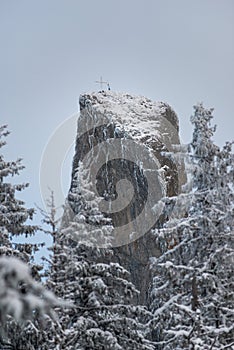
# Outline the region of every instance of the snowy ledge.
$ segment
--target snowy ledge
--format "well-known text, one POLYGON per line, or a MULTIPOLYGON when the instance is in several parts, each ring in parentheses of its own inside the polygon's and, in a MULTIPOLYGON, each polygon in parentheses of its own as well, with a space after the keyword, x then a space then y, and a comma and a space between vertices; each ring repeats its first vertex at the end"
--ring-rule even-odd
POLYGON ((88 106, 92 106, 93 112, 104 114, 119 127, 123 128, 134 139, 152 141, 159 139, 165 141, 164 138, 171 139, 172 135, 178 135, 179 125, 178 117, 172 108, 167 103, 161 102, 155 102, 143 96, 134 96, 127 93, 121 93, 110 91, 102 91, 98 92, 93 92, 89 94, 88 93, 80 96, 80 107, 81 111, 88 106))

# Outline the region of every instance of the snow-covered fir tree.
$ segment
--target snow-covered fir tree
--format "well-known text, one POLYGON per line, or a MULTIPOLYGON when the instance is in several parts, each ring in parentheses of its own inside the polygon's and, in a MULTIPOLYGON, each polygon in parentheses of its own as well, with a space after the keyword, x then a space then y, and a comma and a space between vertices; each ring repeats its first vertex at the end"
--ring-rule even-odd
MULTIPOLYGON (((33 234, 35 230, 35 227, 31 225, 27 225, 26 222, 28 219, 32 219, 34 212, 32 208, 28 209, 24 206, 24 202, 16 198, 15 193, 23 190, 30 184, 22 184, 12 185, 12 183, 8 182, 7 178, 19 175, 20 171, 24 169, 24 167, 21 163, 22 159, 18 159, 15 161, 5 161, 4 157, 1 153, 0 158, 0 184, 1 188, 0 197, 1 208, 0 215, 0 227, 8 230, 12 235, 29 234, 33 234)), ((5 125, 0 127, 0 149, 6 144, 5 138, 10 134, 5 125)))
POLYGON ((134 286, 129 280, 129 273, 123 267, 116 263, 102 263, 103 254, 112 254, 111 248, 99 248, 110 245, 113 228, 109 219, 104 217, 98 207, 98 199, 91 190, 88 173, 81 164, 75 179, 76 183, 69 195, 69 208, 65 210, 65 216, 62 228, 57 234, 55 241, 53 262, 51 270, 51 275, 47 283, 53 289, 56 295, 72 302, 75 307, 59 314, 60 327, 57 328, 57 334, 58 344, 51 344, 51 349, 86 350, 90 349, 135 350, 148 350, 156 348, 146 337, 149 332, 151 314, 142 306, 134 305, 134 301, 138 292, 134 286))
MULTIPOLYGON (((17 192, 24 190, 30 184, 12 184, 9 180, 9 178, 20 174, 20 171, 24 169, 24 167, 21 163, 21 159, 17 159, 16 161, 6 161, 2 153, 0 155, 0 230, 1 234, 0 243, 0 254, 9 255, 15 254, 19 256, 20 254, 20 258, 26 262, 28 262, 32 260, 33 251, 37 250, 37 245, 29 244, 20 244, 14 243, 14 238, 21 235, 34 235, 38 227, 37 226, 28 224, 28 220, 33 220, 34 208, 25 208, 24 202, 16 197, 17 192)), ((6 143, 5 139, 9 134, 6 125, 0 127, 0 150, 6 143)))
POLYGON ((65 207, 64 216, 62 222, 63 230, 63 234, 70 234, 71 237, 81 245, 108 248, 111 244, 113 226, 111 224, 111 219, 105 217, 100 211, 98 206, 101 199, 94 192, 91 186, 89 169, 85 169, 82 162, 80 162, 79 169, 74 176, 72 185, 68 197, 67 205, 65 207))
MULTIPOLYGON (((16 161, 6 161, 2 153, 0 155, 0 349, 25 350, 39 350, 34 340, 39 338, 34 335, 39 332, 36 326, 43 315, 53 315, 53 307, 60 304, 56 298, 34 279, 40 279, 38 272, 41 267, 34 263, 33 254, 38 248, 38 244, 24 243, 26 235, 34 235, 38 227, 37 226, 28 224, 28 220, 33 220, 34 209, 26 209, 24 202, 16 197, 17 192, 24 190, 29 184, 14 184, 9 181, 9 177, 18 175, 24 167, 21 163, 20 158, 16 161), (21 237, 23 243, 14 243, 14 237, 21 237), (33 339, 31 343, 29 338, 33 339)), ((0 150, 6 143, 6 138, 9 133, 6 126, 0 126, 0 150)))
POLYGON ((192 170, 192 187, 190 192, 179 196, 170 219, 165 225, 164 229, 154 231, 162 251, 162 256, 152 259, 152 268, 154 276, 151 292, 151 309, 158 322, 154 332, 154 338, 157 343, 157 349, 170 350, 217 350, 234 348, 234 324, 233 320, 234 290, 234 203, 233 199, 234 159, 232 152, 232 144, 227 142, 221 151, 211 140, 215 130, 210 124, 212 117, 212 110, 205 109, 202 104, 198 104, 191 119, 194 129, 192 141, 188 153, 190 166, 192 170))
MULTIPOLYGON (((49 331, 45 327, 45 322, 49 322, 50 319, 57 319, 53 308, 57 306, 65 306, 65 304, 57 299, 52 292, 48 291, 42 284, 36 281, 32 276, 29 266, 18 258, 1 256, 0 259, 0 349, 25 350, 38 350, 40 342, 44 334, 44 341, 48 339, 46 335, 49 331), (47 331, 42 332, 43 329, 47 331)), ((49 349, 48 346, 43 349, 49 349)))

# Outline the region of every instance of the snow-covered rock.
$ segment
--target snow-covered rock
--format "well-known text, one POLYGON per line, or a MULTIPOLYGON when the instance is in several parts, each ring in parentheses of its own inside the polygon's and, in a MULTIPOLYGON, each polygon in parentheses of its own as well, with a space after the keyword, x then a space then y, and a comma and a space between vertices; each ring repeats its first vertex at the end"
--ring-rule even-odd
MULTIPOLYGON (((102 91, 80 95, 80 114, 78 119, 76 145, 72 169, 72 179, 70 193, 77 185, 75 175, 80 163, 90 170, 94 192, 103 199, 100 205, 101 212, 111 218, 115 231, 113 242, 115 253, 115 259, 131 271, 133 281, 142 292, 147 288, 149 274, 147 269, 149 256, 157 256, 159 252, 158 247, 154 244, 150 233, 150 229, 157 226, 163 220, 162 215, 163 206, 157 206, 161 198, 166 195, 171 196, 177 195, 184 180, 183 164, 173 156, 175 147, 179 150, 179 124, 177 115, 167 103, 161 102, 154 102, 143 96, 133 96, 129 94, 110 91, 102 91)), ((77 213, 76 208, 71 208, 77 213)))

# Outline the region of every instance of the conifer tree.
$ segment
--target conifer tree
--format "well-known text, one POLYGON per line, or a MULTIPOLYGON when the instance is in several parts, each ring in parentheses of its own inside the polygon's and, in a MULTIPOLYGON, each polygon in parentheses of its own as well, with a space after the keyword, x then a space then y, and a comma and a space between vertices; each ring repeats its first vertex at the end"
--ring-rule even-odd
MULTIPOLYGON (((10 182, 9 177, 13 177, 19 174, 24 167, 21 163, 21 159, 14 161, 6 161, 2 153, 0 153, 0 349, 25 350, 39 350, 38 344, 40 329, 39 322, 40 316, 54 315, 52 308, 59 304, 55 297, 34 279, 40 279, 38 272, 41 268, 34 263, 33 254, 38 248, 39 244, 24 243, 23 239, 29 235, 34 235, 38 228, 37 226, 28 224, 28 220, 33 220, 34 209, 25 207, 24 202, 16 197, 17 192, 24 190, 29 184, 14 184, 10 182), (22 237, 22 243, 14 243, 14 237, 22 237)), ((0 150, 6 143, 5 139, 9 133, 6 126, 0 126, 0 150)))
POLYGON ((52 292, 48 291, 42 284, 38 282, 32 277, 29 266, 18 258, 12 257, 5 257, 3 255, 0 259, 0 349, 25 350, 37 350, 41 349, 49 350, 50 346, 39 348, 42 338, 47 345, 50 333, 51 333, 46 325, 52 319, 56 318, 53 308, 57 306, 66 306, 62 301, 58 301, 52 292))
POLYGON ((47 284, 54 290, 56 295, 72 302, 74 307, 67 311, 59 313, 61 329, 57 329, 57 336, 59 340, 59 345, 57 349, 79 350, 98 349, 110 349, 114 350, 127 349, 141 350, 154 349, 154 345, 146 337, 150 323, 150 313, 142 306, 134 306, 134 299, 138 292, 134 286, 128 279, 129 273, 117 263, 102 263, 102 257, 108 251, 111 255, 111 249, 107 248, 109 244, 113 228, 109 219, 104 217, 98 208, 98 201, 91 189, 87 170, 86 172, 81 163, 72 188, 68 196, 69 204, 65 211, 62 227, 55 238, 54 257, 56 268, 52 265, 51 274, 47 284), (105 247, 100 249, 100 243, 105 247))
POLYGON ((158 321, 154 331, 154 338, 158 345, 159 350, 185 349, 192 350, 209 350, 232 349, 234 345, 233 339, 234 331, 233 315, 234 295, 234 268, 234 222, 233 199, 234 161, 231 143, 227 143, 221 151, 211 140, 215 130, 210 124, 212 117, 212 110, 207 110, 200 104, 195 107, 195 112, 191 119, 194 129, 193 138, 189 148, 190 166, 192 170, 192 187, 190 192, 179 196, 175 209, 184 202, 186 207, 185 214, 180 217, 172 215, 163 230, 155 231, 156 238, 161 247, 162 257, 152 259, 152 266, 154 273, 151 294, 151 309, 158 321))
MULTIPOLYGON (((33 235, 37 229, 37 226, 28 224, 28 220, 33 220, 34 208, 25 208, 24 202, 16 197, 17 192, 24 190, 30 184, 13 184, 9 181, 9 177, 13 177, 19 175, 20 171, 24 169, 24 167, 21 163, 22 159, 18 159, 15 161, 5 161, 3 154, 0 154, 0 230, 1 234, 0 243, 0 254, 12 255, 15 254, 25 261, 28 262, 32 260, 32 252, 37 249, 37 245, 29 244, 15 244, 11 241, 17 236, 24 235, 33 235)), ((6 125, 0 127, 0 150, 6 143, 5 139, 9 134, 6 125)))

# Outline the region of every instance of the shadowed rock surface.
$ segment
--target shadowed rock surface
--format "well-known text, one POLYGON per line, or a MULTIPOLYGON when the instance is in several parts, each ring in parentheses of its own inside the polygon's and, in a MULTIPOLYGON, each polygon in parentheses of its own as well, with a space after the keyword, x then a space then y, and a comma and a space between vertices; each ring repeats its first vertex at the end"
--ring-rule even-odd
POLYGON ((150 256, 159 256, 160 252, 150 231, 154 227, 161 227, 165 219, 164 215, 155 215, 152 210, 149 215, 146 209, 148 200, 153 191, 154 203, 150 202, 151 207, 156 204, 162 196, 174 196, 179 193, 181 185, 184 181, 183 165, 178 163, 171 154, 175 148, 171 145, 179 145, 179 127, 177 115, 168 104, 161 102, 154 102, 144 97, 139 97, 107 91, 103 91, 80 96, 80 115, 78 119, 75 153, 73 160, 71 189, 74 184, 75 173, 79 167, 79 161, 91 163, 90 170, 94 178, 96 193, 103 198, 110 206, 115 202, 120 202, 118 210, 108 211, 102 210, 105 215, 111 217, 113 225, 119 232, 114 245, 114 255, 111 259, 118 262, 130 271, 132 280, 140 291, 140 302, 147 304, 147 293, 150 279, 149 260, 150 256), (147 177, 148 172, 152 166, 155 173, 147 177), (123 186, 119 189, 118 184, 125 180, 123 186), (126 245, 126 232, 128 232, 127 241, 126 245), (139 216, 141 221, 135 221, 139 216), (123 231, 126 226, 128 231, 123 231))

